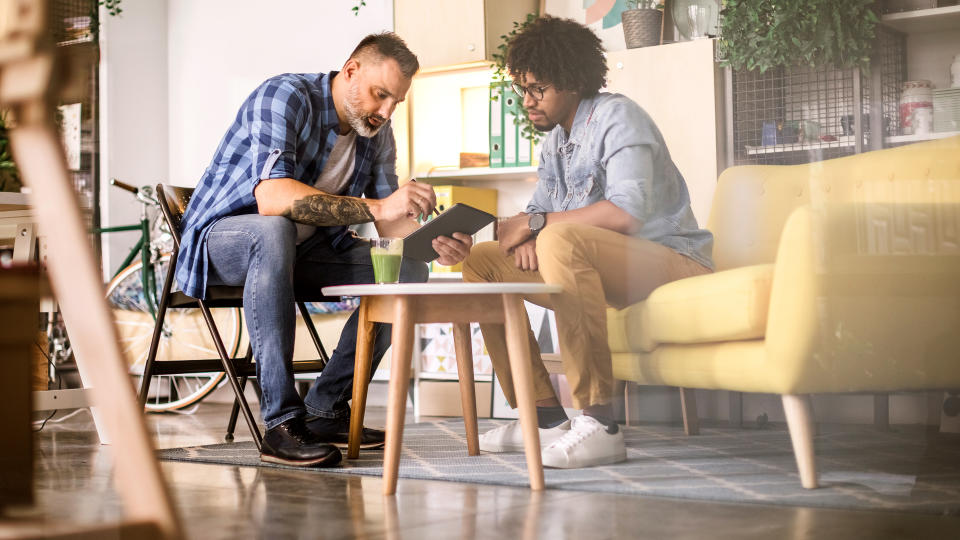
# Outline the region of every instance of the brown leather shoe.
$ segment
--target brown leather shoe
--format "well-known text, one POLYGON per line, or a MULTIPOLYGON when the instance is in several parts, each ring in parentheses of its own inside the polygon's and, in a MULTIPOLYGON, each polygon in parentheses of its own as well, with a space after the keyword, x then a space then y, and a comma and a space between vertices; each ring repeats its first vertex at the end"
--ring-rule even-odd
POLYGON ((338 448, 319 438, 307 428, 303 417, 296 417, 267 430, 263 438, 260 458, 263 461, 293 466, 310 467, 331 467, 336 465, 342 460, 342 454, 338 448))

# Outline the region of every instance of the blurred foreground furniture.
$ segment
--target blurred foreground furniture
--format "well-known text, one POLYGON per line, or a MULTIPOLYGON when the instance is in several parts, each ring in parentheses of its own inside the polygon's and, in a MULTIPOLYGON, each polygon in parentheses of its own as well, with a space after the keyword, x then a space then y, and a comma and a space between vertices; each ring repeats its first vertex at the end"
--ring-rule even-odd
POLYGON ((31 377, 34 343, 37 327, 40 292, 38 269, 23 265, 0 269, 0 369, 2 373, 0 379, 0 433, 5 433, 6 443, 0 451, 0 511, 7 505, 28 504, 33 502, 32 480, 33 464, 33 435, 31 425, 31 377))
POLYGON ((33 218, 30 211, 28 195, 17 192, 0 192, 0 241, 13 243, 13 261, 33 261, 35 254, 36 235, 34 229, 33 218))
MULTIPOLYGON (((49 251, 47 268, 52 286, 57 294, 65 322, 71 330, 71 341, 79 363, 82 358, 87 368, 80 375, 93 389, 94 399, 103 414, 103 423, 116 446, 114 457, 116 486, 124 506, 123 522, 78 527, 74 524, 59 526, 44 522, 5 523, 0 529, 0 536, 16 538, 103 538, 107 537, 176 539, 184 535, 162 476, 129 378, 112 319, 104 298, 100 274, 66 167, 63 149, 53 121, 53 105, 56 99, 70 95, 70 78, 61 79, 55 69, 55 54, 46 35, 47 3, 41 0, 0 0, 0 107, 10 111, 13 127, 10 131, 12 152, 25 182, 32 190, 33 210, 37 226, 46 232, 49 251)), ((15 374, 29 372, 29 358, 26 368, 13 368, 11 377, 23 378, 24 391, 29 391, 29 379, 15 374)), ((36 329, 31 326, 24 339, 32 339, 36 329)), ((5 481, 8 471, 0 469, 0 482, 5 481)))
MULTIPOLYGON (((13 244, 12 260, 16 263, 33 263, 39 260, 43 264, 45 251, 42 238, 39 234, 30 207, 29 197, 26 193, 12 192, 0 192, 0 241, 8 245, 13 244)), ((86 385, 86 379, 82 378, 86 387, 61 389, 34 388, 33 399, 33 411, 58 410, 89 407, 92 403, 92 393, 86 385)), ((44 293, 40 300, 39 311, 50 313, 57 310, 56 303, 49 295, 49 287, 42 286, 44 293)), ((90 408, 102 445, 110 443, 98 409, 90 408)), ((87 368, 82 359, 78 367, 87 368)))
MULTIPOLYGON (((817 487, 810 393, 874 393, 960 389, 960 136, 796 166, 747 166, 728 168, 719 178, 708 226, 715 236, 716 273, 677 281, 656 289, 646 300, 622 310, 608 310, 608 328, 615 378, 642 384, 780 394, 782 398, 802 484, 806 488, 817 487)), ((695 405, 684 399, 685 423, 696 425, 695 405)))

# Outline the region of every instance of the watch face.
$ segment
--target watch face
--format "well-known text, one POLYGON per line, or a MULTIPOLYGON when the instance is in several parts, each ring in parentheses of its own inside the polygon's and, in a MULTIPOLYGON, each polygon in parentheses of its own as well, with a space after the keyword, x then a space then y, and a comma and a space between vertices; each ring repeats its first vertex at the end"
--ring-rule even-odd
POLYGON ((543 228, 545 224, 545 218, 544 214, 540 213, 530 215, 532 216, 529 219, 529 227, 532 231, 537 232, 543 228))

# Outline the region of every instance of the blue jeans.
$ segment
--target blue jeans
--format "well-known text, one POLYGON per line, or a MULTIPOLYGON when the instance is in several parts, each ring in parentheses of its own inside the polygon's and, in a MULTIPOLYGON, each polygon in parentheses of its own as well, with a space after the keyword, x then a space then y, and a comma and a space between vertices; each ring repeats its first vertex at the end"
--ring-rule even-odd
MULTIPOLYGON (((226 217, 213 225, 206 240, 206 250, 209 263, 208 285, 244 286, 243 304, 261 390, 261 414, 267 429, 306 413, 329 418, 347 418, 351 412, 347 400, 351 399, 358 320, 358 312, 354 312, 348 320, 330 360, 304 399, 296 392, 292 367, 296 317, 294 290, 317 290, 325 286, 374 282, 368 243, 360 242, 339 253, 322 241, 312 245, 308 239, 300 248, 296 244, 296 226, 286 217, 251 214, 226 217)), ((427 264, 404 258, 401 269, 401 282, 425 282, 428 276, 427 264)), ((390 343, 390 325, 377 323, 375 334, 372 374, 390 343)))

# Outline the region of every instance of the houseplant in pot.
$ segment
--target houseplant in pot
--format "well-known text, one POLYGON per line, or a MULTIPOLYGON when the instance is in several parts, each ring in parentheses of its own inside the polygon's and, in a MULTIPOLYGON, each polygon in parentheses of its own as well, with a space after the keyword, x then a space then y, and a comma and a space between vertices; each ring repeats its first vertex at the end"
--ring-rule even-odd
POLYGON ((0 109, 0 191, 11 191, 16 192, 20 190, 21 184, 17 167, 13 160, 9 143, 8 130, 6 124, 7 117, 5 112, 0 109))
MULTIPOLYGON (((492 56, 492 62, 493 75, 491 85, 492 90, 498 87, 507 88, 511 82, 506 63, 506 57, 510 41, 518 34, 539 17, 539 13, 528 13, 523 20, 513 22, 513 29, 506 34, 500 36, 500 42, 496 51, 492 56)), ((542 134, 534 126, 527 113, 526 109, 521 108, 523 113, 514 117, 515 124, 520 127, 522 136, 531 140, 536 144, 542 139, 542 134)), ((497 100, 498 91, 491 91, 491 100, 497 100)))
POLYGON ((655 0, 626 0, 626 10, 621 13, 621 20, 627 49, 661 44, 661 40, 663 20, 663 4, 655 0))
POLYGON ((842 3, 831 0, 725 0, 721 15, 721 38, 719 42, 719 52, 724 64, 736 70, 749 70, 758 69, 761 73, 771 68, 799 66, 830 66, 838 68, 869 68, 869 58, 874 43, 878 21, 873 0, 848 0, 842 3))

